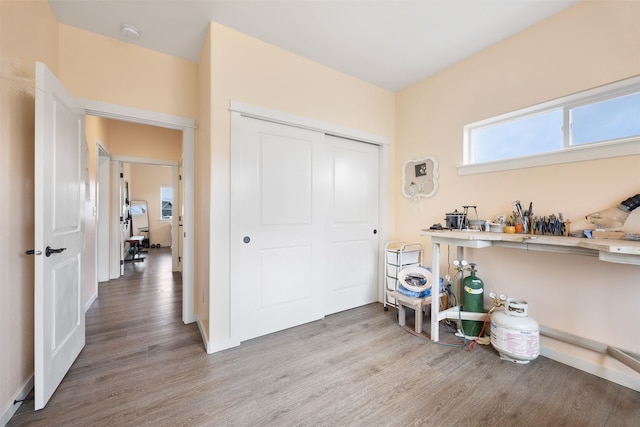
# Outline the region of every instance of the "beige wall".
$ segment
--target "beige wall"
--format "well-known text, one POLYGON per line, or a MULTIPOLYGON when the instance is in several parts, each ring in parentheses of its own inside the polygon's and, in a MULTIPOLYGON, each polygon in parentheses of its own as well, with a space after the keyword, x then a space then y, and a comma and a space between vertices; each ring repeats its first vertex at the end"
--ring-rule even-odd
MULTIPOLYGON (((440 189, 435 197, 421 201, 416 205, 398 195, 394 202, 397 218, 397 238, 424 242, 430 260, 430 243, 428 238, 418 238, 419 230, 437 222, 444 223, 444 214, 464 205, 477 205, 480 218, 487 218, 502 212, 511 213, 513 200, 533 201, 535 213, 542 215, 561 212, 572 221, 574 228, 585 228, 584 214, 617 204, 628 197, 640 192, 640 155, 510 171, 463 176, 457 175, 456 166, 462 163, 462 129, 465 124, 635 75, 640 74, 640 2, 589 1, 580 3, 397 94, 397 168, 406 160, 426 155, 434 155, 440 162, 440 189)), ((467 259, 478 263, 479 275, 485 282, 485 288, 528 300, 531 315, 543 325, 640 353, 640 343, 636 326, 640 306, 639 267, 601 262, 591 258, 501 249, 467 251, 467 259)))
POLYGON ((0 82, 0 183, 4 209, 0 210, 0 223, 2 227, 2 237, 0 245, 0 340, 2 347, 0 354, 0 414, 13 407, 13 400, 33 375, 33 287, 34 279, 32 258, 23 254, 25 250, 33 248, 34 240, 34 190, 33 186, 34 160, 34 97, 16 89, 21 77, 27 86, 33 88, 36 61, 44 62, 55 73, 58 67, 57 50, 58 31, 56 19, 45 1, 17 1, 1 0, 0 5, 0 56, 2 76, 0 82), (9 73, 5 66, 7 60, 17 64, 17 70, 9 73))
POLYGON ((96 150, 96 146, 99 142, 107 151, 110 151, 110 139, 109 135, 110 131, 110 124, 111 120, 94 116, 85 116, 85 133, 88 145, 90 149, 96 150))
POLYGON ((197 64, 121 41, 61 24, 60 23, 59 72, 58 77, 74 96, 121 105, 128 106, 190 118, 197 117, 197 64))
MULTIPOLYGON (((143 164, 131 164, 131 172, 129 184, 131 200, 142 200, 147 202, 148 210, 149 233, 150 243, 167 247, 171 246, 171 221, 161 220, 160 186, 165 185, 172 186, 172 167, 143 164)), ((174 200, 177 200, 177 188, 174 194, 174 200)), ((137 232, 133 230, 134 235, 137 232)))
POLYGON ((182 131, 163 128, 115 120, 108 120, 110 152, 111 156, 122 156, 151 159, 162 161, 170 161, 179 162, 182 156, 182 131))
POLYGON ((210 136, 211 152, 210 163, 211 175, 210 292, 210 321, 209 338, 215 348, 230 339, 229 235, 230 115, 228 108, 231 100, 318 120, 385 137, 392 141, 395 131, 395 113, 394 94, 328 68, 213 22, 210 29, 211 75, 211 123, 210 136))

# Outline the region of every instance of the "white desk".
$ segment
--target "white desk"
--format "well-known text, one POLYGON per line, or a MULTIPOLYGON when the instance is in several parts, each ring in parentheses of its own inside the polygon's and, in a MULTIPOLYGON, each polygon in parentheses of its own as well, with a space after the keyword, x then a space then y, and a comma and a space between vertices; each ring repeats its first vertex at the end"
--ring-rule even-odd
MULTIPOLYGON (((636 265, 640 265, 640 242, 636 241, 579 238, 558 236, 497 233, 473 231, 431 230, 426 229, 421 231, 421 235, 431 237, 432 245, 432 262, 431 266, 433 277, 440 277, 440 244, 457 246, 457 257, 461 260, 464 256, 464 248, 504 247, 531 250, 575 254, 587 256, 597 256, 601 261, 636 265)), ((483 320, 484 313, 458 313, 457 308, 450 309, 440 312, 439 304, 431 304, 431 339, 439 342, 439 322, 447 318, 471 320, 483 320)), ((433 296, 437 302, 440 295, 440 290, 436 285, 433 296)))

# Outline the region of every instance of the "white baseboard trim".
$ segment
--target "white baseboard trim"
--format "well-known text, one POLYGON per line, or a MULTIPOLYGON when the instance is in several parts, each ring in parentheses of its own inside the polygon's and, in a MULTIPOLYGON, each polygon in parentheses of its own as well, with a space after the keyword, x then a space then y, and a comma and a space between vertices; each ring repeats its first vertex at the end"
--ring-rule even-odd
POLYGON ((25 398, 29 393, 33 387, 34 380, 32 375, 23 386, 14 396, 11 401, 6 403, 5 407, 0 417, 0 426, 6 426, 22 404, 22 402, 17 403, 13 404, 15 400, 21 400, 25 398))
POLYGON ((85 305, 85 313, 87 312, 93 303, 97 300, 98 296, 97 288, 96 287, 96 291, 85 305))
POLYGON ((540 354, 548 358, 559 362, 618 384, 640 392, 640 374, 612 357, 605 354, 589 350, 551 338, 540 336, 540 354))
POLYGON ((236 340, 228 339, 229 340, 220 341, 213 343, 209 342, 207 346, 207 353, 211 354, 231 348, 235 347, 240 346, 240 342, 236 340))
MULTIPOLYGON (((184 324, 190 324, 196 322, 197 320, 195 313, 185 314, 183 311, 182 319, 184 324)), ((200 329, 200 325, 198 325, 199 327, 200 329)), ((202 335, 202 331, 201 329, 201 333, 202 335)))
POLYGON ((220 351, 239 346, 240 342, 239 341, 230 339, 213 343, 209 341, 202 327, 200 320, 198 318, 197 324, 207 352, 208 354, 212 354, 220 351))

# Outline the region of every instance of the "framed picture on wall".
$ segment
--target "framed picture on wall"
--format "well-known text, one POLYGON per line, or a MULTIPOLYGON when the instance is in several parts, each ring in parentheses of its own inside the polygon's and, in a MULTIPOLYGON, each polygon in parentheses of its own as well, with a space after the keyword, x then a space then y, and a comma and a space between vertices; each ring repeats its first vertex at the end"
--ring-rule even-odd
POLYGON ((415 174, 416 178, 422 177, 427 175, 427 165, 426 161, 421 163, 415 165, 415 174))
POLYGON ((436 157, 428 156, 422 158, 406 161, 403 166, 402 171, 402 193, 404 197, 415 199, 422 197, 432 197, 437 192, 438 186, 437 178, 438 174, 437 170, 438 164, 436 157))

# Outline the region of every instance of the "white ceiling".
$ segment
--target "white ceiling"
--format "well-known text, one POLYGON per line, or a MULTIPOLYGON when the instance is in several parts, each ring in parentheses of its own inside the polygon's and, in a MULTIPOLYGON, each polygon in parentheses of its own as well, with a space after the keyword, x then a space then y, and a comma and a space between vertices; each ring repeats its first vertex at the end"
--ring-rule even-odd
POLYGON ((214 21, 388 90, 398 91, 574 4, 577 0, 69 0, 48 0, 59 22, 114 38, 121 38, 119 31, 122 24, 134 25, 143 37, 131 43, 198 63, 209 21, 214 21))

